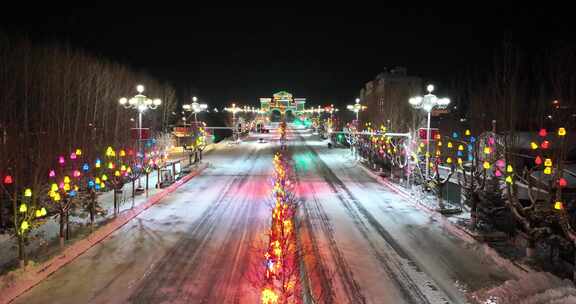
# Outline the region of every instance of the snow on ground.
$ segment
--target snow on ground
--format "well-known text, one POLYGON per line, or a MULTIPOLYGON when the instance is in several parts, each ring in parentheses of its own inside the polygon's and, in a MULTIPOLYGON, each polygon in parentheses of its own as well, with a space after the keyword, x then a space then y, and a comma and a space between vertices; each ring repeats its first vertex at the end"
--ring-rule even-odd
MULTIPOLYGON (((17 303, 258 303, 258 290, 254 285, 254 274, 261 266, 261 247, 265 245, 269 216, 271 160, 277 145, 275 133, 255 135, 238 144, 226 144, 205 157, 211 167, 123 227, 108 238, 19 298, 17 303), (265 142, 259 144, 258 137, 263 137, 265 142)), ((345 149, 328 149, 325 142, 301 129, 290 134, 289 148, 297 175, 296 190, 302 201, 298 221, 299 239, 303 260, 303 282, 307 285, 305 298, 313 298, 319 303, 465 303, 465 292, 492 287, 514 277, 497 266, 473 246, 452 236, 435 219, 378 182, 359 167, 345 149)))

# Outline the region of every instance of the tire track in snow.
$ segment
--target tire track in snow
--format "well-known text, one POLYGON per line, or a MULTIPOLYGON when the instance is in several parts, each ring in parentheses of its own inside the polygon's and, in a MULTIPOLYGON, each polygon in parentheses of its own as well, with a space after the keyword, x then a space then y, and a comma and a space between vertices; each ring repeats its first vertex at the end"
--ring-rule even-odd
POLYGON ((368 210, 354 196, 346 186, 334 173, 311 147, 306 146, 314 157, 314 163, 329 186, 331 190, 336 196, 348 215, 352 218, 355 225, 364 238, 369 244, 374 255, 378 260, 383 269, 396 284, 401 292, 405 300, 411 303, 417 304, 422 303, 431 303, 429 297, 432 293, 432 298, 437 301, 447 303, 446 297, 438 293, 436 288, 429 282, 427 293, 422 291, 420 285, 416 283, 402 265, 400 259, 408 260, 413 269, 415 264, 411 261, 406 253, 395 241, 392 237, 380 224, 368 210), (384 240, 386 245, 390 247, 389 250, 381 250, 375 243, 370 236, 370 227, 384 240))

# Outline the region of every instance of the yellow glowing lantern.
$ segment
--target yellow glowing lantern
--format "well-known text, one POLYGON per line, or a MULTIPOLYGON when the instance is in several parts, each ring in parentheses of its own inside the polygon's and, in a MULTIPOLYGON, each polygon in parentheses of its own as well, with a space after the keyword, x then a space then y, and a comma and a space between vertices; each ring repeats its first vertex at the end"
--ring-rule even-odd
POLYGON ((125 157, 126 155, 126 154, 125 150, 121 149, 119 153, 120 157, 125 157))
POLYGON ((65 184, 69 184, 71 180, 70 180, 69 176, 65 176, 64 178, 64 182, 65 184))
POLYGON ((65 191, 69 191, 71 189, 70 184, 66 183, 65 182, 63 190, 65 191))
POLYGON ((544 174, 549 175, 552 173, 551 167, 546 167, 544 170, 544 174))
POLYGON ((121 175, 120 171, 116 170, 114 173, 115 176, 119 177, 121 175))
POLYGON ((449 148, 453 148, 453 146, 452 142, 448 142, 447 147, 449 148))
POLYGON ((543 164, 547 167, 551 167, 552 165, 552 160, 548 158, 546 159, 545 160, 545 164, 543 164))
POLYGON ((19 208, 19 212, 23 213, 27 212, 28 208, 27 210, 27 205, 25 204, 21 204, 19 208))
POLYGON ((458 148, 459 151, 464 151, 464 146, 463 145, 459 145, 458 148))
POLYGON ((115 152, 112 147, 109 146, 106 150, 105 155, 109 157, 115 157, 115 152))
POLYGON ((108 169, 112 170, 113 168, 114 170, 114 164, 111 162, 109 162, 108 165, 108 169))
POLYGON ((506 171, 509 173, 512 173, 513 171, 513 167, 511 165, 507 165, 506 171))
POLYGON ((101 182, 100 178, 98 176, 97 178, 96 176, 95 181, 96 184, 100 184, 101 182))
POLYGON ((107 175, 105 174, 103 174, 101 178, 102 181, 107 181, 108 179, 107 175))
POLYGON ((55 183, 54 182, 51 186, 51 191, 56 192, 58 191, 58 185, 55 183))
POLYGON ((53 198, 53 200, 57 202, 61 200, 60 194, 57 192, 56 192, 53 198))
POLYGON ((21 227, 22 232, 27 230, 29 229, 29 225, 27 221, 23 221, 21 224, 20 229, 21 227))
POLYGON ((82 154, 82 150, 80 149, 76 149, 75 153, 77 156, 81 156, 82 154))
POLYGON ((513 181, 511 176, 507 176, 505 180, 506 180, 507 183, 512 184, 513 181))
POLYGON ((564 136, 566 135, 566 131, 564 127, 562 127, 558 129, 558 135, 560 136, 564 136))
POLYGON ((457 160, 459 165, 462 165, 463 161, 462 158, 458 158, 458 160, 457 160))
POLYGON ((103 181, 100 185, 101 189, 104 189, 106 186, 104 182, 103 181))
POLYGON ((485 169, 489 169, 491 165, 490 164, 489 162, 485 161, 483 164, 483 168, 485 169))
POLYGON ((531 149, 535 150, 538 149, 538 144, 534 143, 536 142, 531 142, 531 149))
POLYGON ((556 201, 554 205, 554 209, 558 210, 562 210, 563 208, 563 203, 559 201, 556 201))
POLYGON ((490 154, 491 152, 491 148, 489 147, 484 147, 484 153, 486 154, 490 154))
POLYGON ((425 147, 424 143, 420 143, 420 147, 423 148, 425 147))
POLYGON ((438 141, 437 145, 440 146, 442 146, 442 142, 440 141, 438 141))
POLYGON ((32 196, 32 192, 30 188, 26 188, 28 189, 25 189, 24 194, 25 197, 30 197, 32 196))
POLYGON ((124 172, 125 170, 126 172, 126 166, 124 165, 122 165, 120 169, 120 171, 124 172))
POLYGON ((471 131, 468 129, 466 130, 465 131, 465 136, 470 136, 471 135, 471 131))
POLYGON ((447 157, 446 162, 446 163, 451 164, 452 162, 452 161, 451 157, 447 157))

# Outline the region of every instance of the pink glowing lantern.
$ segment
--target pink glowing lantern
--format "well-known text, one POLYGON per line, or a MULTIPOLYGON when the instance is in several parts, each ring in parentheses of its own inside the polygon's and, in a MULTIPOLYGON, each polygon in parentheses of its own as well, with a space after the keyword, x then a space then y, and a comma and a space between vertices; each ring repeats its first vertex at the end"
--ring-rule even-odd
POLYGON ((70 154, 70 159, 72 160, 76 160, 77 158, 76 152, 75 154, 74 152, 70 154))
POLYGON ((60 165, 64 165, 65 161, 65 160, 64 156, 59 156, 59 160, 58 161, 60 165))
POLYGON ((53 169, 49 171, 49 176, 50 178, 54 178, 56 175, 55 170, 53 169))
POLYGON ((81 176, 81 174, 79 170, 75 170, 74 169, 73 176, 77 178, 81 176))

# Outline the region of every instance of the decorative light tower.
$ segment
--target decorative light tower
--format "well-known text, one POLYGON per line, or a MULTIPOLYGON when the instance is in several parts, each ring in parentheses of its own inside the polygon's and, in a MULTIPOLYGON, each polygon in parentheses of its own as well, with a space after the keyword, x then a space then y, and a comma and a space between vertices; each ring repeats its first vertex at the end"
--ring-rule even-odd
POLYGON ((209 105, 205 104, 201 104, 197 102, 198 98, 194 96, 195 97, 192 97, 193 102, 190 104, 184 104, 182 107, 184 111, 188 111, 193 113, 194 115, 194 119, 196 126, 197 124, 197 114, 204 111, 207 111, 209 105))
POLYGON ((446 108, 450 103, 450 99, 446 98, 439 98, 433 94, 434 86, 430 84, 427 87, 428 94, 421 96, 413 97, 409 99, 410 105, 416 109, 422 109, 427 112, 427 125, 426 140, 427 144, 426 157, 426 167, 425 174, 427 180, 429 177, 429 168, 430 146, 430 129, 431 111, 436 107, 442 109, 446 108))

